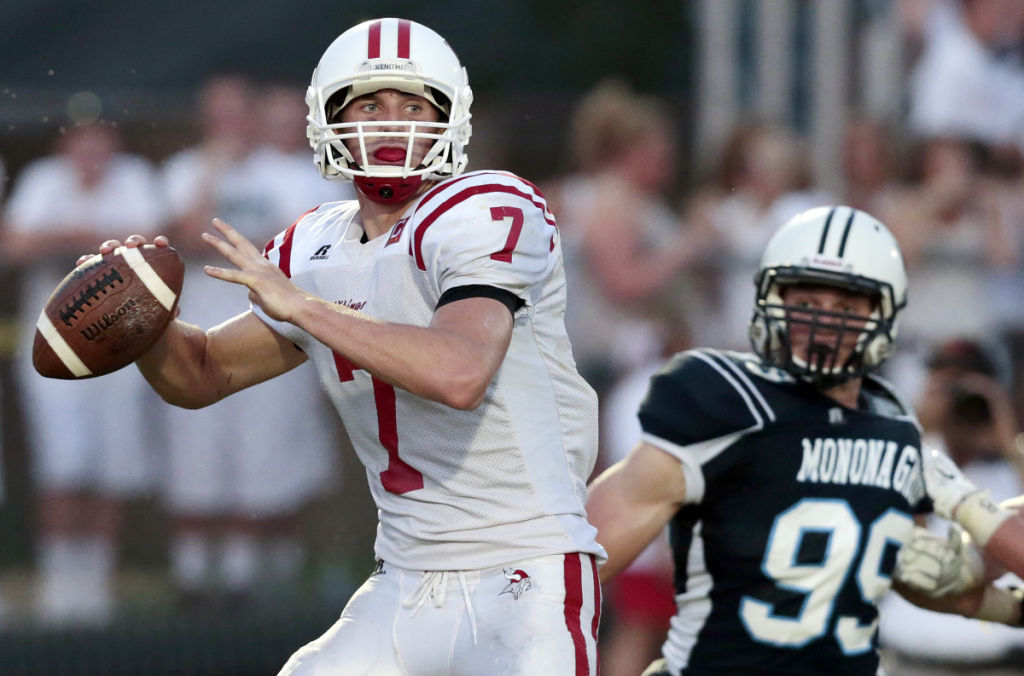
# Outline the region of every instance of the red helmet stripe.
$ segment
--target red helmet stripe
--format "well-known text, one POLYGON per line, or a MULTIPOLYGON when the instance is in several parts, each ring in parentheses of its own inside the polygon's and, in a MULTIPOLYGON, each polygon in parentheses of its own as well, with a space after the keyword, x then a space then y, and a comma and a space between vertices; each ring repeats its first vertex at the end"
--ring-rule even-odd
POLYGON ((397 58, 402 59, 410 59, 410 43, 411 21, 403 19, 398 22, 398 41, 397 58))
POLYGON ((368 41, 367 58, 371 59, 380 57, 381 45, 381 33, 382 21, 376 21, 369 26, 368 33, 368 41))

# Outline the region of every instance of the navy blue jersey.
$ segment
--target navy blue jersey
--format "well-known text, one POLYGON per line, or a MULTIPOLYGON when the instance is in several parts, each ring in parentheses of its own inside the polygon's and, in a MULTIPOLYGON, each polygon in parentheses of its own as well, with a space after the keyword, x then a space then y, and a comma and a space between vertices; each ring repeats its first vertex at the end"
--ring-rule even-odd
POLYGON ((671 522, 678 610, 663 651, 673 673, 875 674, 878 662, 876 651, 877 601, 889 590, 898 547, 912 535, 913 514, 931 510, 922 479, 920 429, 911 412, 881 379, 866 377, 857 409, 845 408, 810 386, 748 354, 695 350, 676 355, 654 378, 639 414, 645 441, 674 454, 687 468, 687 501, 671 522))

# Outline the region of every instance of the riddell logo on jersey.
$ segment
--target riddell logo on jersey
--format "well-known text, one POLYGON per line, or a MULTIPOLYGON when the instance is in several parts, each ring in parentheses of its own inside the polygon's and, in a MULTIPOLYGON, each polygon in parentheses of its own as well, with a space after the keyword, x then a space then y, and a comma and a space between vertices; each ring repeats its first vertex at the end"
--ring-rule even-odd
POLYGON ((329 252, 331 245, 323 245, 318 248, 310 258, 309 260, 325 260, 328 258, 329 252))
POLYGON ((502 592, 498 595, 509 593, 516 601, 520 596, 531 588, 532 584, 530 576, 524 570, 505 567, 503 571, 504 576, 509 582, 502 592))

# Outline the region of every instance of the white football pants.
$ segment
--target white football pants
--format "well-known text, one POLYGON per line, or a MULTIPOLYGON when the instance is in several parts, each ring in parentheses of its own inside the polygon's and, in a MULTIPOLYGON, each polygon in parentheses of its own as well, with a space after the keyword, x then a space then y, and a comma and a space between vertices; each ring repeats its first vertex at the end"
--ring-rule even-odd
POLYGON ((296 652, 279 673, 287 676, 366 675, 385 676, 596 675, 600 592, 596 563, 591 555, 574 553, 539 557, 491 569, 468 571, 410 571, 383 563, 350 599, 339 620, 323 635, 296 652))

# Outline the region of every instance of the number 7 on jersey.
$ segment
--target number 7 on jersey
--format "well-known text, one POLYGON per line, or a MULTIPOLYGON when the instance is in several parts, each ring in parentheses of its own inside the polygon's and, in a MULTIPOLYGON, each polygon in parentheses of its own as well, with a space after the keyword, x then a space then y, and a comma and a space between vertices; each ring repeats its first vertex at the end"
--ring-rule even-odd
MULTIPOLYGON (((393 386, 371 376, 378 421, 378 437, 382 445, 387 451, 389 460, 387 469, 379 473, 382 485, 389 493, 402 494, 423 488, 424 483, 422 474, 399 457, 399 445, 396 414, 396 394, 393 386)), ((340 382, 354 381, 354 371, 361 370, 338 353, 334 353, 335 366, 340 382)))
POLYGON ((506 221, 510 223, 510 229, 504 247, 500 250, 490 255, 491 259, 502 262, 511 263, 512 255, 521 234, 525 218, 521 208, 506 206, 490 208, 492 221, 506 221))

